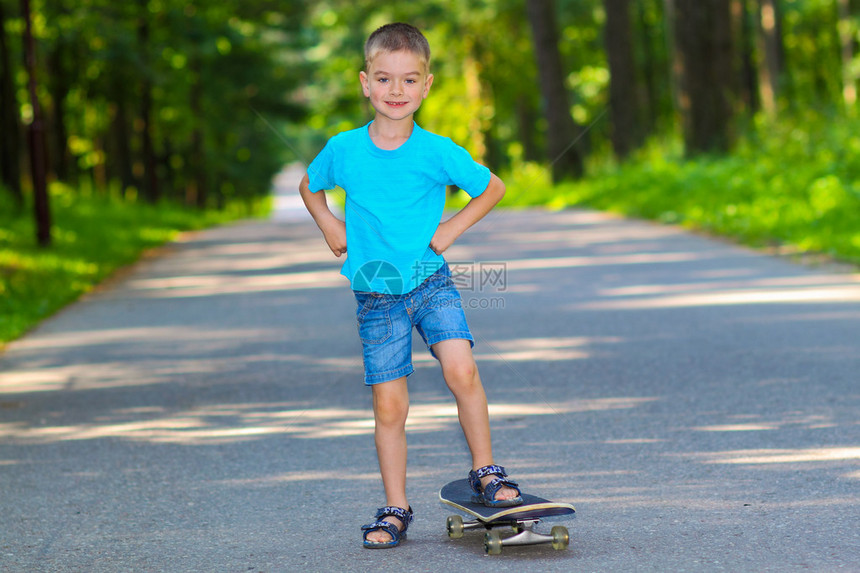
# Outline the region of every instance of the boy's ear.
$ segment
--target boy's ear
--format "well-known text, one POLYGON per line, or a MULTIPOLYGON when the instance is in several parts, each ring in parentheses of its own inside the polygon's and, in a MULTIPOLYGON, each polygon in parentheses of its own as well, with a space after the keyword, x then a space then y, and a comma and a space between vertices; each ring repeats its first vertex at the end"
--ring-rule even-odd
POLYGON ((368 77, 366 71, 361 71, 359 75, 363 93, 365 97, 370 97, 368 82, 368 77))
POLYGON ((426 98, 428 95, 434 78, 433 74, 428 74, 425 80, 424 92, 423 93, 423 98, 426 98))

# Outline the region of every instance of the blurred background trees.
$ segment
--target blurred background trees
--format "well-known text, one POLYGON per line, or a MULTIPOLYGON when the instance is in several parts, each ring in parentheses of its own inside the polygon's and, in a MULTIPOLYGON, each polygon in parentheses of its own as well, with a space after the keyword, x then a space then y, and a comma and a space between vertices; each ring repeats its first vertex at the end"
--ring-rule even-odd
MULTIPOLYGON (((375 27, 394 20, 410 21, 425 31, 433 49, 434 88, 417 116, 423 127, 452 137, 490 167, 502 173, 538 166, 550 171, 553 181, 588 176, 590 163, 625 160, 649 143, 682 149, 686 155, 731 153, 739 135, 753 126, 799 123, 857 115, 859 0, 428 0, 423 2, 226 0, 28 0, 35 53, 36 96, 43 115, 44 171, 53 193, 100 194, 131 202, 172 200, 202 207, 268 194, 272 177, 285 163, 309 160, 331 134, 364 124, 372 117, 357 82, 364 39, 375 27)), ((35 108, 26 88, 24 0, 0 0, 0 178, 1 209, 22 209, 32 198, 34 186, 25 134, 33 125, 35 108)))

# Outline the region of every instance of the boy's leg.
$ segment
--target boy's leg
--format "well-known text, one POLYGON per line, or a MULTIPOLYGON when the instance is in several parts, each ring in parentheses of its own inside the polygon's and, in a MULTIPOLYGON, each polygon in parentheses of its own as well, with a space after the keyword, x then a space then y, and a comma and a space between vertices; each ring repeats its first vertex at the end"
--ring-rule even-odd
MULTIPOLYGON (((477 469, 494 463, 493 458, 487 399, 473 355, 470 342, 463 339, 447 339, 432 345, 433 352, 440 362, 445 380, 457 403, 459 420, 472 456, 472 469, 477 469)), ((497 500, 511 499, 519 495, 514 489, 503 486, 495 496, 497 500)), ((486 486, 495 477, 491 475, 482 479, 482 485, 486 486)))
MULTIPOLYGON (((372 389, 375 424, 375 440, 380 469, 386 496, 386 505, 408 509, 409 505, 406 496, 406 476, 407 448, 405 426, 409 405, 407 378, 403 377, 396 380, 373 385, 372 389)), ((383 543, 391 540, 391 536, 383 531, 374 531, 367 534, 368 541, 383 543)), ((397 518, 388 516, 384 520, 395 524, 402 529, 404 524, 397 518)))

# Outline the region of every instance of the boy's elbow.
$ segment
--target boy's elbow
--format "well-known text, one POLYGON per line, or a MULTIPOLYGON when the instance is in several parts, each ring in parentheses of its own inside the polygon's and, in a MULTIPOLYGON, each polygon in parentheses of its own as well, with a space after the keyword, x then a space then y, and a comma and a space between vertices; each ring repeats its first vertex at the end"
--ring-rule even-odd
POLYGON ((502 200, 506 192, 506 187, 504 183, 501 179, 494 175, 492 177, 492 181, 494 189, 494 194, 497 203, 502 200))

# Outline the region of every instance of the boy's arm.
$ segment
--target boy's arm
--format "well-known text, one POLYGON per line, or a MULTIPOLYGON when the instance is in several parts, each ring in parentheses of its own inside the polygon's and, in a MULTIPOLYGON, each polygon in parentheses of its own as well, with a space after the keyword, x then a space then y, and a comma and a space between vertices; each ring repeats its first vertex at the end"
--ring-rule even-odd
POLYGON ((496 175, 491 173, 490 181, 485 191, 480 195, 474 198, 461 210, 452 217, 439 225, 429 247, 437 254, 441 254, 449 248, 465 231, 484 217, 503 197, 505 193, 505 185, 496 175))
POLYGON ((326 199, 325 192, 312 193, 309 188, 309 179, 306 173, 299 186, 299 192, 306 207, 322 232, 329 247, 335 256, 339 257, 347 252, 346 231, 344 222, 334 216, 328 207, 326 199))

